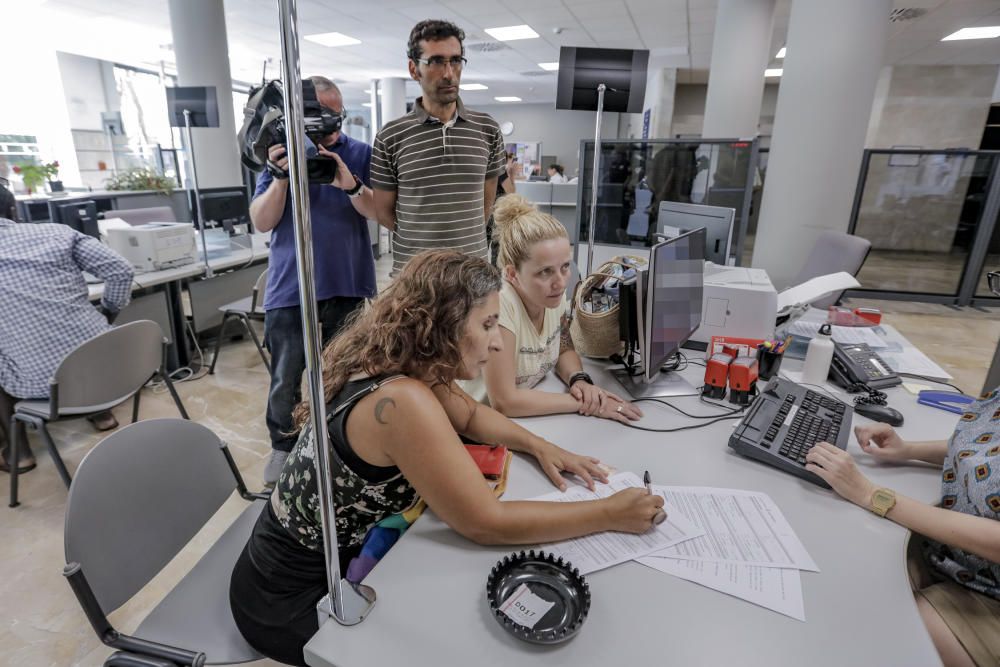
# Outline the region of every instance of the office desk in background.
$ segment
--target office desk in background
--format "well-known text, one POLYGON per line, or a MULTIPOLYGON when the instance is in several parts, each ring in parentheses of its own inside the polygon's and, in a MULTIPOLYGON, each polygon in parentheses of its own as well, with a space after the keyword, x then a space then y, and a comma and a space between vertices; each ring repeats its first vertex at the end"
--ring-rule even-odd
MULTIPOLYGON (((578 453, 592 455, 622 471, 649 471, 656 484, 714 486, 766 492, 777 503, 822 572, 801 572, 806 619, 805 623, 632 562, 587 576, 593 597, 589 616, 578 635, 563 645, 535 646, 513 638, 492 619, 485 598, 485 582, 492 566, 505 555, 522 547, 481 547, 460 536, 428 510, 366 579, 379 598, 369 617, 357 626, 345 627, 330 619, 306 646, 305 659, 312 667, 354 667, 399 664, 415 667, 465 664, 504 667, 523 664, 574 667, 604 663, 626 665, 758 665, 762 667, 870 665, 940 666, 940 661, 917 611, 905 568, 906 529, 842 500, 830 491, 732 453, 726 444, 736 420, 671 434, 636 431, 606 420, 564 415, 517 420, 539 435, 578 453)), ((862 453, 852 436, 848 449, 871 480, 928 503, 939 500, 940 470, 927 466, 881 466, 862 453)), ((889 404, 904 413, 907 423, 898 430, 905 439, 947 438, 956 421, 940 411, 920 405, 902 387, 888 390, 889 404)), ((505 500, 532 498, 553 489, 532 459, 517 454, 512 462, 505 500)), ((667 428, 693 423, 658 403, 643 403, 645 426, 667 428)), ((605 369, 588 360, 584 363, 599 385, 620 393, 621 389, 605 369)), ((714 411, 693 396, 671 400, 691 413, 706 414, 714 411)), ((702 368, 691 364, 684 373, 692 383, 700 384, 702 368)), ((563 391, 561 384, 549 377, 545 389, 563 391)), ((801 362, 786 360, 789 370, 798 370, 801 362)), ((855 414, 854 425, 868 422, 855 414)))
MULTIPOLYGON (((252 234, 250 248, 232 250, 226 255, 215 257, 210 256, 209 263, 216 275, 206 279, 204 263, 200 261, 176 268, 136 274, 133 281, 133 292, 150 290, 137 296, 121 312, 115 324, 122 324, 141 319, 149 319, 159 323, 169 341, 167 366, 170 371, 187 365, 190 360, 185 329, 186 318, 182 294, 186 285, 190 293, 192 313, 196 313, 195 330, 197 334, 222 322, 218 307, 249 295, 253 284, 269 256, 268 235, 252 234)), ((91 301, 99 301, 105 292, 103 283, 88 285, 88 296, 91 301)))

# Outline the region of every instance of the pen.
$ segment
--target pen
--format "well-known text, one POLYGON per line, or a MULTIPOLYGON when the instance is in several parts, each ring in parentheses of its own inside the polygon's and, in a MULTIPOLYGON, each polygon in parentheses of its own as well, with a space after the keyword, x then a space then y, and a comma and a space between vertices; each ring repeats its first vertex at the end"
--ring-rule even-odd
MULTIPOLYGON (((657 525, 663 522, 667 516, 665 511, 662 508, 657 510, 657 512, 653 519, 653 523, 657 525)), ((647 469, 644 473, 643 481, 648 494, 652 494, 651 485, 651 477, 647 469)))

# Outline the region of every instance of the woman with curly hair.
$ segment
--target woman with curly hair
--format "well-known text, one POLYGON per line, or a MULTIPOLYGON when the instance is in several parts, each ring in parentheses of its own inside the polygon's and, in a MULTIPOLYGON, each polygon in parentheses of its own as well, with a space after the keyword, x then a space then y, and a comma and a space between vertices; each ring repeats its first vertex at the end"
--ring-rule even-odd
MULTIPOLYGON (((465 394, 455 381, 475 379, 502 344, 498 328, 500 275, 487 261, 450 251, 422 252, 407 264, 395 282, 324 349, 323 360, 337 537, 342 571, 346 573, 370 529, 385 518, 405 512, 422 500, 453 529, 478 544, 526 544, 561 540, 601 531, 646 532, 661 513, 662 499, 641 489, 628 489, 606 499, 572 503, 517 501, 499 503, 461 442, 460 434, 478 442, 499 443, 534 457, 556 487, 566 488, 563 472, 575 474, 593 489, 594 480, 607 481, 596 459, 574 454, 536 436, 465 394)), ((304 664, 302 648, 318 629, 315 605, 327 592, 314 457, 316 440, 307 421, 309 406, 302 403, 295 412, 300 431, 297 442, 233 572, 229 597, 236 622, 247 641, 265 656, 290 664, 304 664)))

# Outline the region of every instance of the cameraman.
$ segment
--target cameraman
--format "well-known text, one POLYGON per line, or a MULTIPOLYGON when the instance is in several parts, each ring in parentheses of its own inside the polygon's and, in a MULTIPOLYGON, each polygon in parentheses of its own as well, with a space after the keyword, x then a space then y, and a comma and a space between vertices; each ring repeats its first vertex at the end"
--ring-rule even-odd
MULTIPOLYGON (((375 270, 367 219, 375 217, 372 191, 369 186, 371 147, 338 131, 316 141, 319 154, 337 160, 337 174, 330 185, 309 185, 317 305, 324 345, 339 332, 348 316, 376 293, 375 270)), ((264 472, 264 484, 274 484, 295 441, 292 410, 301 399, 301 379, 305 363, 291 207, 288 178, 276 179, 266 169, 260 173, 250 211, 251 220, 259 232, 272 232, 265 301, 265 344, 270 352, 272 372, 266 415, 266 420, 272 443, 272 454, 264 472)), ((336 85, 325 77, 311 76, 320 104, 339 114, 343 113, 343 97, 336 85)), ((275 145, 269 148, 269 160, 286 172, 288 167, 285 146, 275 145)))

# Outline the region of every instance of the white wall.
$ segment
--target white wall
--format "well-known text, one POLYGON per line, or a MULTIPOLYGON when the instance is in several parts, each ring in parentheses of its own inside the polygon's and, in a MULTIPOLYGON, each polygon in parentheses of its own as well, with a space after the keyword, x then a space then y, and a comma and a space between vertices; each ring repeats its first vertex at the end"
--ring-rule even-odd
MULTIPOLYGON (((594 112, 584 111, 556 110, 552 104, 505 104, 501 105, 470 105, 473 109, 490 114, 499 124, 510 120, 514 125, 514 132, 504 138, 506 142, 541 142, 542 154, 556 156, 559 163, 565 167, 568 176, 574 175, 579 166, 579 144, 582 139, 593 141, 596 117, 594 112)), ((619 113, 607 112, 602 120, 602 139, 617 139, 619 121, 619 113)))

